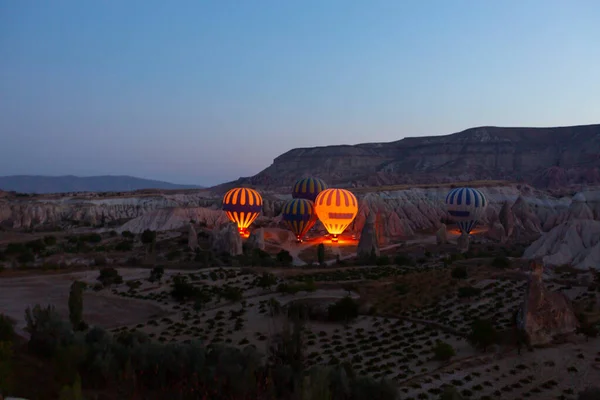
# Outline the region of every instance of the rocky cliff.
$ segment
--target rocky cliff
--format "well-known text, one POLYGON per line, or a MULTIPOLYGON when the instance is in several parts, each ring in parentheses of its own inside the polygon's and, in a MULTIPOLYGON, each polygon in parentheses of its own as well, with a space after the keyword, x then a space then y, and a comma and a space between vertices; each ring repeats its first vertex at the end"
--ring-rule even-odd
POLYGON ((253 177, 240 179, 235 184, 245 183, 263 187, 277 188, 290 186, 298 178, 308 175, 318 176, 333 185, 370 186, 410 183, 437 183, 476 180, 500 180, 523 181, 539 187, 559 187, 600 183, 600 125, 547 128, 519 128, 479 127, 444 136, 406 138, 396 142, 294 149, 276 158, 272 165, 253 177))

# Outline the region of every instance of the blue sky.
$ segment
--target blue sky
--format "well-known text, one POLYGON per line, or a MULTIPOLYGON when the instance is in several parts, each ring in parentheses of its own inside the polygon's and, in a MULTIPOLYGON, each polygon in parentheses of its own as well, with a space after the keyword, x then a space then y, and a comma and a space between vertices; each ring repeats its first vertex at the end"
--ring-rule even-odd
POLYGON ((475 126, 546 126, 600 123, 600 0, 578 0, 422 0, 211 0, 167 1, 145 0, 0 0, 0 175, 24 174, 73 175, 125 174, 180 183, 214 184, 258 173, 280 154, 295 147, 397 140, 404 137, 447 134, 475 126))

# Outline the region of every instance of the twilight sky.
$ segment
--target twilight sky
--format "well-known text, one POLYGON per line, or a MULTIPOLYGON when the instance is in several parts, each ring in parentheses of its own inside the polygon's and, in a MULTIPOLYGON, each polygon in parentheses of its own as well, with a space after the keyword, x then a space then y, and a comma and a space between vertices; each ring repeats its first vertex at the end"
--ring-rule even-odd
POLYGON ((600 0, 506 0, 498 1, 456 0, 94 0, 0 0, 0 174, 81 175, 122 174, 182 183, 211 185, 255 174, 269 165, 276 156, 295 147, 397 140, 404 137, 447 134, 475 126, 549 126, 600 123, 600 0))

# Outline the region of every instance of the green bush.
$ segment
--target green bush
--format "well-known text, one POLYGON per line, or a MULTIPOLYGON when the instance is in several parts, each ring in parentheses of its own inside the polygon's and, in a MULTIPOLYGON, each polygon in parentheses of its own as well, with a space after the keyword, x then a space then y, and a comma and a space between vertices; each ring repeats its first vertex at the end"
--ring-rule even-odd
POLYGON ((293 258, 287 250, 282 250, 276 255, 277 262, 283 266, 288 266, 292 264, 293 260, 293 258))
POLYGON ((474 346, 480 348, 485 352, 489 346, 496 343, 498 339, 498 334, 493 325, 491 321, 478 319, 473 322, 471 328, 471 332, 468 338, 469 342, 474 346))
POLYGON ((122 237, 127 238, 133 238, 136 236, 131 232, 126 230, 121 233, 122 237))

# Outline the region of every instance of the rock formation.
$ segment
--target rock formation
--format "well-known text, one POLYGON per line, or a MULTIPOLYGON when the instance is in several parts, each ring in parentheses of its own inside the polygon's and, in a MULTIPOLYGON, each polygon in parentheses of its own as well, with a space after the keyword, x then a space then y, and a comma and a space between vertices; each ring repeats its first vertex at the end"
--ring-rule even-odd
POLYGON ((198 247, 198 238, 197 233, 193 225, 189 223, 188 232, 188 246, 190 250, 195 251, 198 247))
POLYGON ((140 233, 147 229, 155 231, 164 231, 182 228, 188 224, 190 220, 205 224, 210 227, 216 226, 227 221, 228 221, 226 214, 220 210, 213 210, 205 208, 196 207, 194 208, 169 208, 154 210, 146 213, 125 223, 118 231, 123 231, 128 230, 134 233, 140 233))
POLYGON ((507 200, 503 205, 498 216, 500 222, 502 226, 506 237, 510 237, 513 233, 515 225, 515 217, 510 204, 507 200))
POLYGON ((495 221, 492 225, 488 227, 486 234, 487 237, 493 240, 498 241, 502 243, 506 243, 507 237, 504 226, 503 225, 500 221, 495 221))
POLYGON ((579 324, 574 312, 570 301, 564 293, 560 292, 552 292, 547 289, 543 282, 543 266, 540 262, 532 261, 529 281, 526 292, 524 302, 519 311, 517 319, 518 327, 526 333, 530 345, 543 345, 551 343, 556 337, 572 334, 577 330, 579 324))
POLYGON ((373 254, 379 256, 380 254, 376 229, 375 222, 376 221, 375 214, 372 210, 370 214, 369 214, 361 232, 359 243, 357 249, 357 255, 360 257, 368 257, 373 254))
POLYGON ((457 242, 457 246, 460 252, 467 252, 469 249, 470 242, 469 235, 464 233, 463 233, 458 237, 457 242))
POLYGON ((529 246, 524 253, 523 258, 530 259, 541 258, 546 266, 557 266, 567 264, 583 269, 594 268, 600 271, 600 221, 590 220, 573 220, 562 223, 543 235, 529 246))
POLYGON ((448 242, 447 235, 447 225, 442 223, 440 227, 436 232, 436 241, 438 245, 442 245, 447 243, 448 242))
POLYGON ((248 249, 256 249, 265 250, 265 243, 264 230, 262 227, 251 232, 250 237, 246 240, 245 247, 248 249))
POLYGON ((211 242, 211 249, 217 254, 221 254, 225 253, 234 256, 239 255, 243 253, 242 240, 236 224, 229 222, 214 229, 212 233, 211 242))

